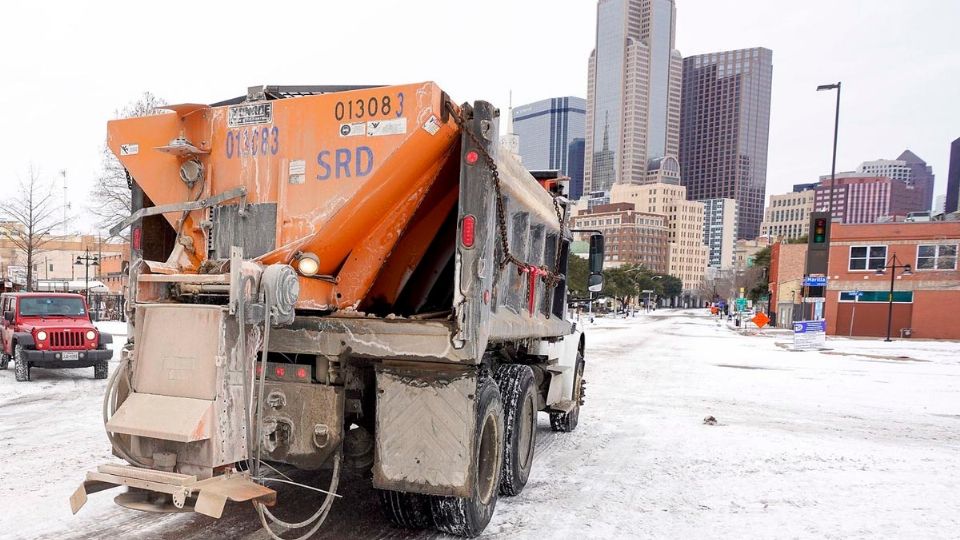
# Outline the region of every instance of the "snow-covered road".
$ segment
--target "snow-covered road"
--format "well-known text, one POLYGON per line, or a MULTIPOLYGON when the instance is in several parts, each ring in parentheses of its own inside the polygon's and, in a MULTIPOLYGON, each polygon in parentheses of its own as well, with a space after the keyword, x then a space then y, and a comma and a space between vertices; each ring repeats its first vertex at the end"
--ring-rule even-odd
MULTIPOLYGON (((827 352, 789 352, 789 334, 741 335, 699 311, 662 311, 631 319, 600 319, 589 329, 586 367, 587 396, 577 432, 552 434, 545 417, 541 419, 535 465, 526 489, 518 498, 501 498, 485 538, 824 538, 957 538, 960 527, 960 343, 950 342, 829 339, 827 352), (703 424, 707 415, 716 417, 717 425, 703 424)), ((232 506, 220 522, 198 515, 149 515, 114 506, 111 492, 93 495, 79 515, 71 517, 66 499, 87 470, 112 459, 99 417, 103 381, 93 381, 91 370, 36 372, 32 383, 14 383, 12 372, 0 372, 0 493, 6 504, 0 516, 0 536, 20 538, 262 538, 249 506, 232 506)), ((394 529, 380 517, 368 480, 357 475, 344 478, 344 499, 336 503, 321 538, 435 538, 438 534, 394 529)), ((312 509, 314 500, 293 488, 280 491, 280 514, 294 518, 312 509)))

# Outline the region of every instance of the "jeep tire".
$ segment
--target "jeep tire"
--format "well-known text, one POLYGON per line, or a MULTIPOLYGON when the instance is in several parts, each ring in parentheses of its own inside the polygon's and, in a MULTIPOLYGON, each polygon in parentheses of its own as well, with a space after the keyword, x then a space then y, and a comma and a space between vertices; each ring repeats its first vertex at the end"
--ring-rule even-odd
POLYGON ((28 361, 24 357, 22 346, 20 344, 16 344, 14 348, 14 353, 13 357, 15 368, 15 373, 16 381, 21 382, 30 381, 30 366, 28 361))
POLYGON ((94 379, 107 379, 109 372, 108 361, 104 360, 97 362, 94 366, 94 379))

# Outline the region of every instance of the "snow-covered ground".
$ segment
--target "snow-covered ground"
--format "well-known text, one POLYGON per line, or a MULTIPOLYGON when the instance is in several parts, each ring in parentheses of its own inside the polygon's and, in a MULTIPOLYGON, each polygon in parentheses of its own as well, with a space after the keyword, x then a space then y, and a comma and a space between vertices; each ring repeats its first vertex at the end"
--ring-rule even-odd
MULTIPOLYGON (((577 432, 555 434, 541 417, 535 466, 525 492, 514 498, 501 498, 485 538, 871 538, 957 538, 960 530, 960 344, 955 342, 828 339, 826 351, 789 351, 790 333, 772 330, 745 336, 699 311, 659 311, 630 319, 599 319, 589 328, 586 372, 587 396, 577 432), (704 424, 706 416, 715 416, 717 425, 704 424)), ((114 506, 111 492, 95 494, 78 516, 70 516, 67 498, 87 470, 112 459, 99 417, 103 381, 93 381, 91 370, 36 372, 31 383, 14 383, 12 371, 0 373, 0 495, 6 503, 0 517, 0 536, 30 538, 263 538, 248 506, 231 506, 220 522, 198 515, 149 515, 114 506)), ((393 530, 379 515, 367 478, 349 474, 321 538, 440 538, 435 532, 393 530)), ((311 510, 316 500, 292 489, 280 491, 280 512, 295 518, 311 510)))

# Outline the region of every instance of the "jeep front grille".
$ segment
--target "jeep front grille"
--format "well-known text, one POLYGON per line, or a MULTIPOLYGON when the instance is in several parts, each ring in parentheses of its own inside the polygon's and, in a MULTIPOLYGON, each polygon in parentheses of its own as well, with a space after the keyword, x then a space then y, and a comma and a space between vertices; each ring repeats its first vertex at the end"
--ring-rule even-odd
POLYGON ((81 331, 53 331, 49 333, 50 344, 52 349, 78 348, 84 346, 84 333, 81 331))

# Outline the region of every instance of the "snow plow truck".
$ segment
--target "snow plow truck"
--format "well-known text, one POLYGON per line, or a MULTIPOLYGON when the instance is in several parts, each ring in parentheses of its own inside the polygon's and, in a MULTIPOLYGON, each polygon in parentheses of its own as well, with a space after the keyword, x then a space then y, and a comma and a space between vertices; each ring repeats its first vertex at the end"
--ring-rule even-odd
MULTIPOLYGON (((126 463, 104 464, 89 472, 69 501, 75 514, 92 493, 121 486, 127 490, 114 499, 123 506, 151 511, 194 511, 219 519, 227 502, 251 501, 271 538, 293 529, 304 538, 317 531, 330 510, 345 466, 368 470, 386 516, 400 527, 432 528, 467 537, 479 535, 491 519, 498 497, 521 493, 533 464, 538 412, 547 412, 554 432, 576 429, 584 394, 584 334, 567 315, 567 264, 573 234, 567 225, 570 206, 557 173, 530 174, 498 141, 499 110, 484 101, 456 105, 435 83, 375 87, 258 86, 242 97, 215 104, 171 104, 155 115, 109 122, 108 145, 127 171, 134 212, 114 229, 130 228, 129 338, 105 391, 103 417, 113 453, 126 463), (330 474, 313 516, 293 524, 276 517, 278 467, 330 474)), ((591 288, 602 287, 602 236, 590 237, 591 288)))

